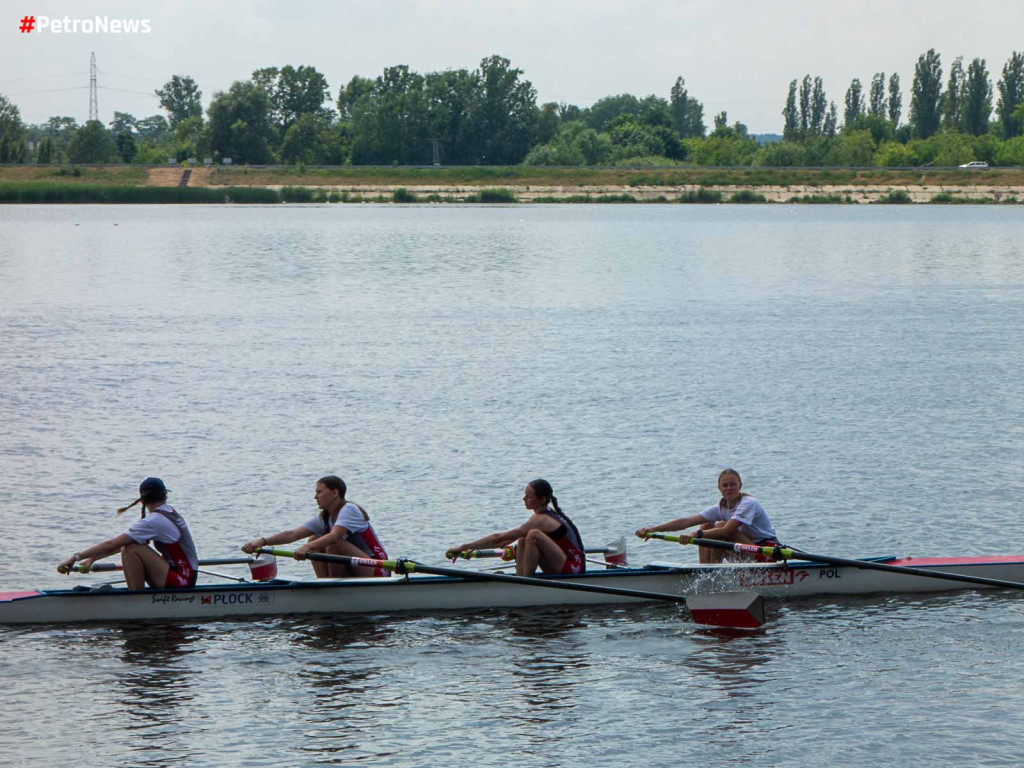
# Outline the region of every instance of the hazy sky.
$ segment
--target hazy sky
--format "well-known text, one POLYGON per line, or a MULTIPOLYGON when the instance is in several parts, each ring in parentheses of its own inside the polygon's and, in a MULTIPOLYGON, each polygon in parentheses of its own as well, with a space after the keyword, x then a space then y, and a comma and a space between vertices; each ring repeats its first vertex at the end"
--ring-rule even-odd
POLYGON ((808 73, 822 76, 829 96, 840 108, 851 79, 858 76, 866 88, 874 72, 898 72, 903 80, 905 117, 909 108, 908 92, 917 56, 933 46, 942 56, 944 75, 955 56, 985 58, 995 81, 1013 50, 1024 50, 1024 0, 993 0, 976 5, 950 0, 862 0, 840 3, 817 0, 663 2, 584 0, 522 0, 503 7, 477 0, 338 0, 334 2, 259 0, 216 2, 212 0, 47 2, 43 0, 0 0, 0 90, 20 108, 24 122, 39 124, 55 114, 87 119, 90 51, 97 56, 100 119, 109 123, 115 110, 141 117, 162 112, 152 92, 175 74, 190 75, 200 84, 206 105, 214 93, 266 66, 313 65, 327 77, 333 96, 353 75, 376 76, 387 66, 405 63, 418 72, 477 67, 483 57, 498 53, 511 61, 538 90, 538 102, 561 101, 587 106, 603 96, 620 93, 667 96, 676 76, 684 76, 691 95, 704 103, 707 124, 715 113, 727 109, 730 122, 743 121, 754 132, 781 132, 781 115, 789 82, 808 73), (135 35, 20 33, 20 19, 27 15, 86 19, 96 17, 150 19, 151 33, 135 35))

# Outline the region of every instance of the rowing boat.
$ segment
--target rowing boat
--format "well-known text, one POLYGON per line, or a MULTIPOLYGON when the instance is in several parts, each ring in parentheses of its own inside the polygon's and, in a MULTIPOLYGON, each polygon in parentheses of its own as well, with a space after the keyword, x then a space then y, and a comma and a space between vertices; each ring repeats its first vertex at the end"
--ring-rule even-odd
MULTIPOLYGON (((479 581, 469 578, 412 573, 388 578, 355 578, 295 580, 277 579, 264 583, 203 584, 191 589, 130 590, 110 584, 58 590, 36 590, 0 593, 0 624, 216 619, 234 617, 263 617, 302 614, 387 614, 403 612, 473 611, 549 606, 579 606, 646 602, 644 598, 479 581)), ((987 587, 934 578, 804 561, 792 560, 778 563, 729 563, 710 565, 651 564, 646 566, 595 570, 575 576, 537 576, 541 579, 675 595, 711 594, 744 590, 772 598, 798 598, 818 596, 933 592, 987 587)), ((927 558, 870 558, 859 561, 909 567, 922 570, 1024 583, 1024 556, 1014 556, 927 558)))

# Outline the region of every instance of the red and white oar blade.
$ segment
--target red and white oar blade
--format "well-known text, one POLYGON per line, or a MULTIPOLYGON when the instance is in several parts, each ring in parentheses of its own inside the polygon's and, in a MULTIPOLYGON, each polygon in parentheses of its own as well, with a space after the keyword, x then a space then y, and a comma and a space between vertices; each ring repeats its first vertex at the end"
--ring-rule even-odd
POLYGON ((755 629, 761 627, 765 622, 764 600, 760 595, 750 592, 724 592, 718 593, 695 595, 687 595, 686 602, 695 623, 720 627, 755 629))

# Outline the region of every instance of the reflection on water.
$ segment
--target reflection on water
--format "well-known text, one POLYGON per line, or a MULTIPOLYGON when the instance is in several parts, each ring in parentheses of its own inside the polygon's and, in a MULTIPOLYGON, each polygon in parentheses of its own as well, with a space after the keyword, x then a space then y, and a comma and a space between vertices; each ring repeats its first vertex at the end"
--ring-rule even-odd
MULTIPOLYGON (((1024 208, 712 206, 443 207, 0 206, 0 425, 0 529, 8 551, 0 563, 3 589, 68 586, 54 571, 55 557, 121 532, 112 516, 134 472, 164 474, 205 556, 228 554, 243 541, 312 516, 311 478, 338 471, 373 517, 391 553, 435 562, 451 541, 522 522, 522 482, 543 473, 591 543, 706 506, 720 468, 736 465, 785 538, 850 556, 988 554, 1024 551, 1022 532, 993 514, 1022 488, 1024 278, 1019 241, 1024 208), (977 535, 966 544, 921 534, 936 510, 950 510, 977 535), (62 477, 83 502, 69 506, 47 477, 62 477), (840 504, 806 504, 823 481, 840 504)), ((740 636, 697 628, 683 608, 658 605, 331 620, 309 617, 167 626, 62 627, 0 632, 5 714, 0 755, 17 765, 291 766, 467 763, 524 768, 597 764, 764 764, 764 746, 784 744, 788 761, 867 766, 921 741, 949 765, 1018 764, 1024 721, 1019 650, 1024 614, 1019 596, 967 591, 955 596, 783 603, 763 631, 740 636)), ((662 543, 632 544, 635 561, 693 558, 662 543)), ((308 575, 308 565, 282 563, 286 575, 308 575)))

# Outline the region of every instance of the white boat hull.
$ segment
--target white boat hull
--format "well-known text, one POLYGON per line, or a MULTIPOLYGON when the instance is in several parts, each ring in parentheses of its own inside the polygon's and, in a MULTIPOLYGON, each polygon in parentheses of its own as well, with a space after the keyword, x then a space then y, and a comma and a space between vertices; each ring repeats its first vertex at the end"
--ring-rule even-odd
MULTIPOLYGON (((409 611, 468 611, 564 605, 573 606, 646 602, 639 598, 446 577, 414 574, 406 577, 295 581, 197 586, 193 589, 131 591, 121 588, 58 590, 0 593, 0 624, 17 624, 107 621, 192 620, 310 614, 395 613, 409 611)), ((985 587, 919 576, 793 561, 767 564, 739 563, 716 565, 661 565, 625 570, 596 570, 580 576, 543 578, 675 595, 704 594, 729 591, 749 591, 773 598, 795 598, 828 595, 935 592, 985 587)), ((887 559, 889 564, 1024 583, 1024 555, 980 558, 887 559)))

